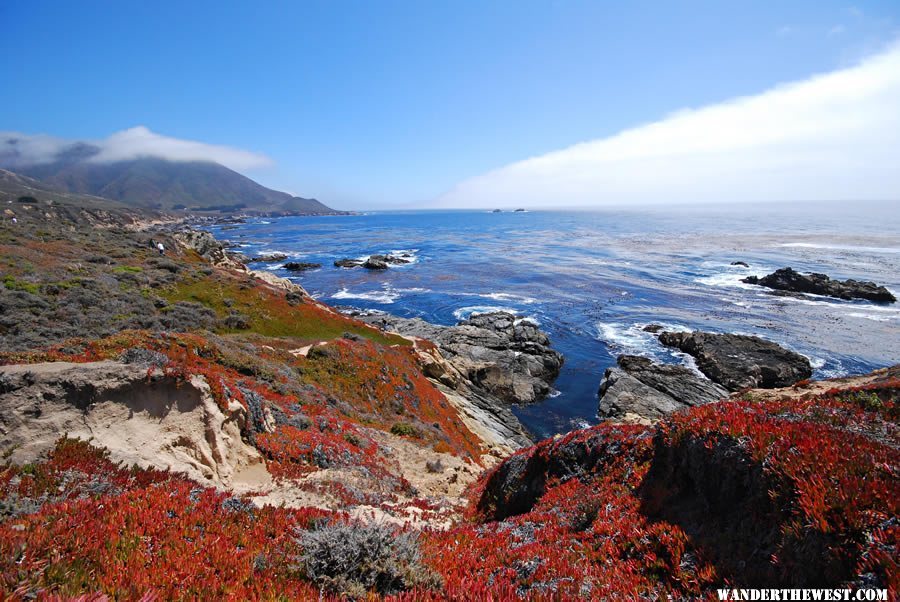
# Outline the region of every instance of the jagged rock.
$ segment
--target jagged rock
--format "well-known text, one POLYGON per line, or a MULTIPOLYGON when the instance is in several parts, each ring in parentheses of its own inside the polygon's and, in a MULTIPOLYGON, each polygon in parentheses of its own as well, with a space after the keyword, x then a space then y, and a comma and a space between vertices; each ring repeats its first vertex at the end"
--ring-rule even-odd
POLYGON ((160 371, 148 371, 147 358, 132 357, 133 363, 106 361, 86 363, 60 362, 0 367, 0 449, 15 463, 31 462, 52 448, 60 436, 87 439, 109 450, 114 461, 182 472, 198 481, 227 486, 252 474, 255 478, 268 477, 264 461, 256 449, 243 441, 242 434, 248 427, 247 411, 234 399, 224 411, 216 403, 205 380, 197 376, 183 382, 160 371))
POLYGON ((509 403, 531 403, 544 397, 551 392, 550 384, 558 375, 563 362, 562 355, 551 349, 548 336, 532 323, 505 312, 477 315, 452 327, 434 325, 419 319, 404 319, 386 315, 362 317, 363 321, 406 336, 413 336, 431 341, 437 345, 442 355, 462 378, 471 385, 509 403))
POLYGON ((293 271, 303 271, 312 269, 316 269, 321 267, 321 263, 305 262, 287 262, 282 266, 284 270, 293 271))
POLYGON ((747 388, 772 388, 789 386, 812 375, 812 369, 808 358, 769 341, 754 336, 698 332, 663 332, 658 337, 662 344, 679 349, 695 358, 699 369, 710 379, 731 391, 747 388))
POLYGON ((720 400, 728 396, 728 390, 682 366, 659 364, 643 357, 623 355, 618 357, 618 367, 607 369, 599 390, 600 401, 597 414, 602 418, 622 419, 633 416, 654 420, 681 409, 720 400))
POLYGON ((239 261, 230 256, 223 243, 215 239, 211 233, 205 231, 189 229, 185 229, 171 234, 175 239, 185 247, 194 251, 214 265, 224 267, 246 271, 246 267, 239 261))
POLYGON ((334 267, 349 268, 359 267, 363 265, 364 261, 356 259, 343 258, 345 259, 336 260, 334 263, 334 267))
POLYGON ((384 255, 380 254, 372 255, 365 259, 355 259, 347 258, 338 260, 334 262, 335 267, 352 268, 361 266, 373 270, 382 270, 386 269, 391 265, 397 265, 408 264, 412 262, 411 256, 405 252, 397 255, 391 254, 384 255))
POLYGON ((802 274, 787 266, 761 278, 750 276, 741 281, 745 283, 759 285, 778 290, 829 296, 846 300, 861 299, 878 302, 891 303, 896 302, 896 297, 884 287, 871 282, 849 279, 844 281, 833 280, 827 275, 818 273, 802 274))
POLYGON ((388 263, 385 261, 384 256, 373 255, 366 260, 363 264, 364 268, 372 270, 384 270, 388 268, 388 263))
POLYGON ((269 271, 263 270, 251 271, 250 274, 258 279, 263 281, 276 288, 285 290, 287 293, 286 297, 290 303, 293 297, 296 301, 298 296, 307 298, 308 294, 303 287, 285 278, 280 277, 269 271))
POLYGON ((517 448, 530 443, 530 435, 509 408, 510 403, 528 403, 539 400, 551 391, 550 384, 558 374, 563 362, 562 355, 551 349, 548 337, 533 324, 504 312, 476 316, 455 326, 439 326, 417 319, 405 319, 383 314, 357 316, 363 321, 385 330, 432 343, 419 345, 419 354, 424 374, 439 382, 439 387, 458 409, 469 427, 484 440, 502 446, 517 448))
POLYGON ((642 331, 651 333, 655 334, 660 332, 660 331, 664 330, 664 326, 657 324, 650 324, 643 327, 642 331))
POLYGON ((272 253, 270 254, 266 254, 252 258, 250 261, 254 262, 263 263, 271 263, 285 261, 288 257, 288 255, 281 253, 272 253))

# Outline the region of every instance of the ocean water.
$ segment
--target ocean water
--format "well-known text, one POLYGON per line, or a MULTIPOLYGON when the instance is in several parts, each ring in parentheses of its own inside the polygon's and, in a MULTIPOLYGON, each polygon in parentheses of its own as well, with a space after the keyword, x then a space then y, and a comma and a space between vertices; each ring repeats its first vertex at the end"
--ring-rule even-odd
POLYGON ((242 225, 211 227, 217 237, 235 242, 249 256, 280 251, 297 260, 323 263, 323 268, 294 276, 276 264, 252 265, 297 280, 316 298, 333 305, 372 309, 449 325, 473 313, 504 309, 536 320, 567 359, 556 385, 557 393, 540 403, 514 410, 535 435, 545 436, 596 423, 597 390, 604 372, 620 353, 630 353, 690 365, 690 359, 661 345, 640 327, 654 322, 670 328, 756 334, 809 356, 819 378, 859 373, 900 362, 900 304, 885 305, 812 296, 798 298, 770 296, 765 289, 740 283, 745 275, 763 275, 783 266, 826 273, 833 277, 873 280, 900 296, 900 212, 896 205, 764 205, 725 210, 700 207, 674 210, 570 212, 379 212, 350 216, 299 217, 252 219, 242 225), (415 262, 383 271, 334 268, 335 259, 401 251, 411 253, 415 262), (747 261, 749 269, 730 265, 732 261, 747 261))

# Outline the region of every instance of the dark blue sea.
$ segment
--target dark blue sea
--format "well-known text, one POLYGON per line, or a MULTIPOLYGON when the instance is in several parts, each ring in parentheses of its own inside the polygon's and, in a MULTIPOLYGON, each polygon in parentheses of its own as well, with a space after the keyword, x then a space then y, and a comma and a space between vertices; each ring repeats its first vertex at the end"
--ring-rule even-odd
MULTIPOLYGON (((640 327, 654 322, 672 329, 699 329, 760 335, 809 356, 819 378, 866 372, 900 362, 900 304, 881 305, 811 296, 796 298, 768 295, 764 289, 739 282, 749 274, 761 276, 781 267, 828 273, 831 277, 873 280, 900 295, 900 212, 896 204, 843 203, 831 205, 795 204, 745 206, 728 209, 706 207, 584 212, 542 211, 514 212, 376 212, 350 216, 251 218, 244 224, 211 228, 217 237, 237 243, 248 256, 281 251, 298 260, 323 263, 323 267, 295 277, 314 297, 333 305, 381 310, 405 317, 421 317, 434 323, 453 324, 473 313, 504 309, 536 320, 567 359, 552 398, 515 411, 536 435, 547 436, 596 422, 597 390, 604 371, 622 353, 640 354, 668 362, 690 363, 690 359, 664 348, 640 327), (415 262, 380 272, 332 267, 334 259, 407 251, 415 262), (748 262, 749 268, 730 265, 735 261, 748 262)), ((293 278, 276 263, 251 265, 293 278)))

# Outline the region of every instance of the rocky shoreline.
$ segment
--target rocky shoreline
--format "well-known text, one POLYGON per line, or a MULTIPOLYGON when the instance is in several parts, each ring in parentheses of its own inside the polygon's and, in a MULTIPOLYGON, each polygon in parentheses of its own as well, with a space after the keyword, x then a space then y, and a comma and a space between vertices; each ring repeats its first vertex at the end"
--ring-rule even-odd
POLYGON ((420 354, 425 374, 466 398, 488 415, 489 422, 502 424, 502 431, 514 434, 513 441, 518 444, 530 439, 526 429, 509 409, 509 405, 534 403, 552 393, 552 383, 558 375, 564 361, 563 355, 551 348, 548 336, 531 322, 506 312, 494 312, 472 316, 454 326, 440 326, 417 319, 408 319, 382 314, 371 315, 359 314, 357 319, 386 331, 429 342, 434 348, 420 354))

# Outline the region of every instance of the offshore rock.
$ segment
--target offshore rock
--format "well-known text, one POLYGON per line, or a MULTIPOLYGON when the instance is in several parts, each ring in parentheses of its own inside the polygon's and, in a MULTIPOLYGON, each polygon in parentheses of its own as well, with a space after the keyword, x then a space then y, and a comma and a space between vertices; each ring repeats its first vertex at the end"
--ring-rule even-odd
POLYGON ((775 290, 814 294, 828 296, 846 300, 859 299, 885 303, 892 303, 896 302, 896 297, 887 289, 872 282, 849 279, 844 281, 834 280, 827 275, 818 273, 802 274, 787 266, 761 278, 750 276, 741 281, 745 283, 764 286, 775 290))
POLYGON ((695 358, 698 368, 711 380, 732 391, 748 388, 772 388, 789 386, 812 375, 812 369, 808 358, 771 342, 755 336, 698 332, 663 332, 658 337, 662 344, 679 349, 695 358))

